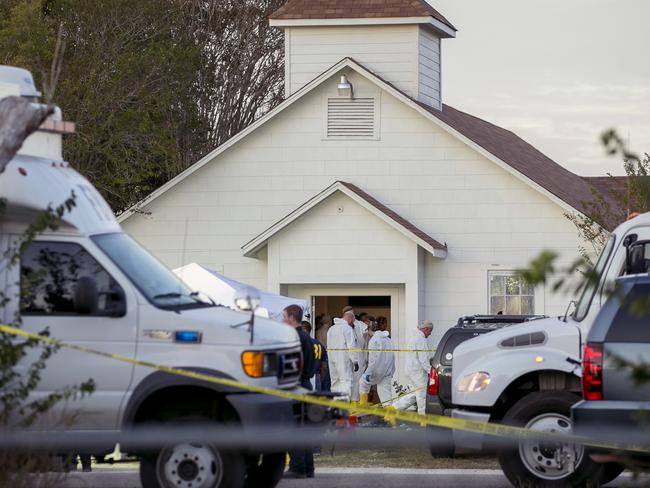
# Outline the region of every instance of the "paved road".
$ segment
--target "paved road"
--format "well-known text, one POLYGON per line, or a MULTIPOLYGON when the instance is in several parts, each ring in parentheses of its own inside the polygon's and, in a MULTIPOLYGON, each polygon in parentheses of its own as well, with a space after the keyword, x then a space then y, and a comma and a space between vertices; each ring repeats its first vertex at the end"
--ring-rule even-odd
MULTIPOLYGON (((456 488, 461 487, 474 488, 510 488, 509 484, 501 472, 494 470, 407 470, 383 468, 353 469, 321 468, 314 480, 287 480, 280 483, 279 488, 439 488, 456 488)), ((69 476, 64 488, 141 488, 137 472, 118 470, 99 470, 92 473, 78 473, 69 476)), ((636 481, 625 475, 606 486, 614 488, 650 486, 650 476, 636 481)))

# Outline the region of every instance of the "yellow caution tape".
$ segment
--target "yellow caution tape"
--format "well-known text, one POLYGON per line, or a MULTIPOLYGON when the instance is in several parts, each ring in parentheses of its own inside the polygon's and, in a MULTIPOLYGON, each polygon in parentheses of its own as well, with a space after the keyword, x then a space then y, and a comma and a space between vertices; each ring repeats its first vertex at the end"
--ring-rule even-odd
POLYGON ((435 353, 437 349, 427 350, 401 349, 356 349, 326 348, 328 352, 352 352, 356 353, 365 352, 376 352, 374 353, 382 352, 405 353, 424 352, 435 353))
POLYGON ((623 450, 644 453, 650 452, 649 447, 613 442, 603 442, 581 436, 542 432, 514 426, 428 414, 424 415, 413 412, 398 411, 392 408, 386 409, 372 405, 352 405, 347 402, 243 383, 233 380, 157 364, 120 355, 105 352, 69 343, 49 337, 28 332, 18 328, 0 324, 0 332, 30 339, 58 347, 65 348, 96 355, 135 365, 149 368, 171 374, 256 393, 269 395, 294 401, 347 411, 352 410, 356 412, 383 417, 393 423, 397 421, 435 427, 445 428, 490 436, 524 438, 543 438, 551 441, 581 444, 587 446, 611 450, 623 450))

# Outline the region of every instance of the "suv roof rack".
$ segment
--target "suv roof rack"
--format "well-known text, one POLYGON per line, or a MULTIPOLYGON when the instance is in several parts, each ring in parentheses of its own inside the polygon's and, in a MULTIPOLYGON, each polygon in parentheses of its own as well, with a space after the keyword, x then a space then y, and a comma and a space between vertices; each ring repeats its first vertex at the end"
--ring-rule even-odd
POLYGON ((540 319, 547 317, 543 315, 486 315, 476 314, 478 315, 464 316, 460 317, 457 322, 456 327, 467 328, 496 328, 507 325, 512 324, 527 322, 540 319))

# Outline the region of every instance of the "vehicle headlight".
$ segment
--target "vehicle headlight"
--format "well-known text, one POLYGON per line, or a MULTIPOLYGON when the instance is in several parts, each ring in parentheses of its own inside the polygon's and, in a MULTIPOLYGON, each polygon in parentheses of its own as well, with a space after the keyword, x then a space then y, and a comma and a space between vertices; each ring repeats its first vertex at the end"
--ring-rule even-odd
POLYGON ((277 355, 274 353, 267 353, 260 351, 244 351, 241 356, 243 369, 247 375, 254 378, 258 378, 272 376, 276 376, 278 371, 277 368, 277 355))
POLYGON ((490 383, 490 374, 486 372, 477 372, 464 376, 459 382, 457 387, 457 391, 465 393, 466 392, 472 392, 483 391, 487 388, 490 383))

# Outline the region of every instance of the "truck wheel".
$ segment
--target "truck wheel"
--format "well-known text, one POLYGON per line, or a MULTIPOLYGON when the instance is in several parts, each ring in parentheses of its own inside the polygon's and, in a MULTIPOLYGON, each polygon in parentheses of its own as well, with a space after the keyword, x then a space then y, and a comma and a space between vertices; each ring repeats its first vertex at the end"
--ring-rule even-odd
POLYGON ((600 480, 601 484, 606 484, 616 479, 624 470, 624 466, 617 463, 607 463, 602 465, 602 470, 600 480))
MULTIPOLYGON (((237 452, 222 450, 208 444, 186 441, 165 447, 156 453, 142 456, 140 464, 140 477, 143 488, 243 488, 246 476, 246 467, 244 456, 237 452)), ((195 417, 178 418, 172 423, 181 424, 185 423, 198 424, 202 423, 211 424, 211 419, 195 417)))
POLYGON ((247 461, 246 479, 245 488, 258 488, 262 486, 270 488, 274 488, 282 479, 286 465, 286 452, 281 453, 263 454, 259 456, 250 457, 247 461))
POLYGON ((430 453, 433 458, 450 458, 454 456, 455 450, 453 431, 450 429, 431 427, 427 428, 427 436, 430 440, 430 453))
MULTIPOLYGON (((602 467, 592 461, 583 446, 521 439, 516 447, 502 449, 498 456, 500 465, 506 476, 514 486, 554 487, 582 487, 599 485, 602 467), (570 458, 575 459, 575 470, 571 466, 570 458)), ((571 433, 571 406, 581 398, 571 392, 558 391, 530 393, 512 406, 503 419, 504 424, 527 428, 546 432, 571 433)))

